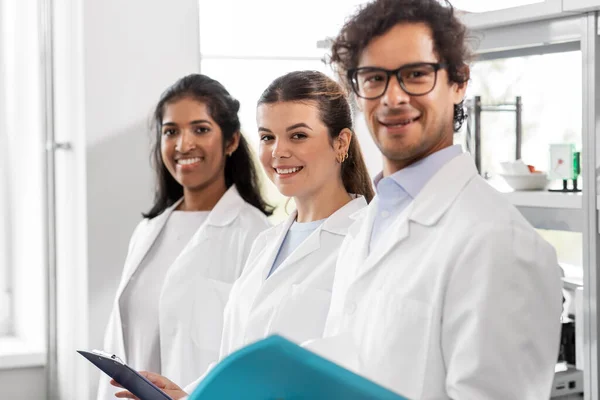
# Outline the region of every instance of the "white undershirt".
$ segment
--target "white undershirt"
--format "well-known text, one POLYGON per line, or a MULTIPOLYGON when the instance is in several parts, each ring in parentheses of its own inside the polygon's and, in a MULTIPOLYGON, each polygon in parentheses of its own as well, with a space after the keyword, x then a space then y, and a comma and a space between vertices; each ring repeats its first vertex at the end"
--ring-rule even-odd
POLYGON ((164 280, 169 268, 195 233, 206 220, 210 211, 173 211, 153 244, 128 283, 119 301, 125 349, 125 355, 128 365, 137 370, 146 370, 161 373, 159 325, 158 314, 159 298, 164 280))

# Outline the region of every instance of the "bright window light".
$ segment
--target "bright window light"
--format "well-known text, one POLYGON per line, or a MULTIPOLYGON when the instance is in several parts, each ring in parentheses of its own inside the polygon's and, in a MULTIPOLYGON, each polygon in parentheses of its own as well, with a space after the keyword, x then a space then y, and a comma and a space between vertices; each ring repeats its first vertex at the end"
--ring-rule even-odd
POLYGON ((542 3, 546 0, 491 0, 486 1, 478 0, 450 0, 453 6, 463 11, 475 13, 479 13, 511 8, 533 4, 542 3))

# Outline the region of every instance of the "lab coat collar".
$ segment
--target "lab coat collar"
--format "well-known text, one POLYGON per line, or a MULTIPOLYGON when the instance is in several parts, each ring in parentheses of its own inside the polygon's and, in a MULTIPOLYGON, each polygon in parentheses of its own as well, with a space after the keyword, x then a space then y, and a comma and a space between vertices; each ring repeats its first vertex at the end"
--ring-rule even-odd
MULTIPOLYGON (((263 281, 267 279, 268 275, 277 256, 280 248, 290 227, 296 219, 298 211, 294 210, 285 221, 271 228, 266 232, 264 240, 265 240, 265 249, 270 252, 263 267, 263 281)), ((278 271, 276 270, 274 274, 278 271)))
POLYGON ((274 275, 280 270, 284 269, 288 265, 295 263, 308 255, 318 250, 321 246, 322 232, 328 232, 337 235, 346 235, 348 231, 349 222, 349 215, 353 213, 360 208, 366 207, 366 200, 361 196, 357 196, 353 195, 354 199, 346 204, 331 215, 312 233, 288 256, 274 273, 274 275))
POLYGON ((367 258, 369 254, 369 248, 372 229, 375 218, 378 208, 379 197, 376 195, 368 206, 352 214, 350 218, 354 220, 348 231, 348 235, 354 240, 356 240, 357 245, 352 250, 355 254, 356 259, 361 261, 359 264, 367 258))
POLYGON ((373 268, 384 257, 388 254, 390 250, 410 236, 410 221, 427 226, 434 226, 446 212, 469 181, 477 175, 472 159, 467 153, 454 158, 438 171, 423 188, 419 194, 407 207, 402 213, 408 217, 399 219, 381 239, 380 243, 375 249, 369 250, 374 220, 377 212, 378 197, 375 198, 365 212, 358 214, 356 221, 350 229, 350 234, 355 238, 358 245, 354 250, 354 258, 358 260, 356 276, 363 276, 373 268))
MULTIPOLYGON (((286 266, 294 263, 320 248, 321 240, 321 232, 325 231, 331 233, 338 235, 346 235, 348 231, 349 221, 349 216, 358 210, 365 207, 367 203, 363 196, 353 195, 353 199, 330 216, 312 233, 307 237, 305 241, 288 256, 281 264, 273 274, 275 276, 277 272, 286 268, 286 266)), ((297 211, 294 211, 285 222, 273 228, 266 236, 267 244, 274 243, 264 269, 263 274, 265 280, 273 264, 283 241, 290 227, 297 218, 297 211)))
POLYGON ((412 206, 413 206, 408 219, 422 225, 429 226, 435 225, 451 206, 460 193, 470 180, 477 176, 477 171, 471 156, 465 153, 458 156, 450 161, 435 174, 423 188, 414 200, 412 206))
POLYGON ((349 231, 349 223, 348 219, 353 219, 353 216, 358 213, 366 207, 367 203, 364 197, 360 195, 352 195, 354 199, 339 209, 326 219, 321 228, 322 230, 339 235, 346 235, 349 231))
POLYGON ((354 221, 348 229, 348 235, 354 238, 358 236, 360 232, 365 219, 369 219, 368 218, 370 214, 370 210, 377 210, 377 205, 378 199, 376 195, 372 200, 368 207, 364 207, 350 215, 349 218, 354 221))
MULTIPOLYGON (((157 238, 167 221, 172 212, 181 204, 184 198, 181 198, 159 215, 153 219, 149 220, 146 229, 147 233, 140 238, 141 242, 137 245, 127 272, 126 278, 118 292, 118 298, 126 286, 132 276, 138 268, 141 262, 157 238)), ((239 194, 234 184, 225 193, 218 202, 210 213, 206 221, 205 225, 221 227, 228 225, 236 219, 245 203, 239 194)), ((205 229, 201 229, 195 233, 190 242, 183 250, 183 251, 195 245, 209 236, 205 229)))
MULTIPOLYGON (((356 195, 352 194, 352 200, 336 211, 329 217, 326 220, 319 228, 321 230, 340 235, 345 235, 349 233, 349 226, 348 219, 358 219, 359 217, 365 210, 367 205, 366 199, 361 195, 356 195)), ((282 234, 282 232, 287 232, 297 217, 297 211, 295 210, 288 217, 285 223, 280 224, 273 228, 269 234, 269 239, 272 239, 282 234)))
POLYGON ((220 227, 229 225, 236 219, 246 202, 239 194, 234 184, 224 194, 211 211, 206 221, 207 226, 208 225, 220 227))
POLYGON ((266 232, 265 239, 267 240, 267 244, 272 242, 278 238, 279 240, 279 245, 284 240, 284 234, 288 231, 290 227, 296 219, 297 215, 297 211, 295 210, 290 214, 289 214, 286 220, 271 228, 266 232))

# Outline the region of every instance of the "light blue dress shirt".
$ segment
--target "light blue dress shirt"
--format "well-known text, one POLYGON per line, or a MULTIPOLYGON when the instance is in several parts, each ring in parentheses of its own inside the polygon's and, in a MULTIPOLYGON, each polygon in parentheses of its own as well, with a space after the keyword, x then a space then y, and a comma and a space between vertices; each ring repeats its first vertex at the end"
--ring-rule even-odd
POLYGON ((429 180, 446 164, 455 157, 462 154, 462 146, 454 145, 436 152, 387 177, 383 177, 381 172, 374 180, 376 188, 378 201, 377 206, 377 212, 374 222, 370 240, 369 251, 375 249, 381 234, 387 230, 418 194, 429 180))
POLYGON ((280 247, 276 258, 268 276, 270 276, 291 253, 313 232, 326 220, 324 219, 320 220, 303 223, 301 223, 294 221, 290 227, 280 247))

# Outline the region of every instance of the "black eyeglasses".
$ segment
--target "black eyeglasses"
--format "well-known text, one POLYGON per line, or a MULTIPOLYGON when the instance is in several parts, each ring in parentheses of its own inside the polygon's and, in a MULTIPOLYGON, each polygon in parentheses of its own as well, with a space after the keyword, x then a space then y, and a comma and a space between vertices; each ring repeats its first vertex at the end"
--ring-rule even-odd
POLYGON ((435 87, 437 79, 437 73, 440 69, 447 68, 447 64, 441 63, 411 63, 394 70, 387 70, 382 68, 372 67, 364 67, 348 70, 348 77, 354 91, 359 97, 370 100, 376 99, 384 95, 388 87, 391 75, 396 76, 402 89, 408 94, 414 96, 421 96, 430 93, 435 87))

